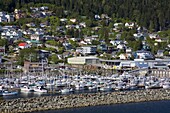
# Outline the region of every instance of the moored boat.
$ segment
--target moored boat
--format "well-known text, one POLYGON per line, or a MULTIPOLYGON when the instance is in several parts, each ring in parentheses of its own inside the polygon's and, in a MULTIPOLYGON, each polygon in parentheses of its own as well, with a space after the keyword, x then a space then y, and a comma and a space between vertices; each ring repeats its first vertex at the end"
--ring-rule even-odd
POLYGON ((20 88, 20 91, 23 92, 33 92, 35 90, 31 87, 27 86, 24 86, 20 88))
POLYGON ((4 90, 2 93, 3 96, 8 96, 17 95, 19 93, 15 91, 12 91, 4 90))
POLYGON ((42 87, 38 86, 36 87, 34 87, 34 91, 36 92, 43 93, 47 93, 48 92, 47 89, 46 89, 41 86, 42 87))

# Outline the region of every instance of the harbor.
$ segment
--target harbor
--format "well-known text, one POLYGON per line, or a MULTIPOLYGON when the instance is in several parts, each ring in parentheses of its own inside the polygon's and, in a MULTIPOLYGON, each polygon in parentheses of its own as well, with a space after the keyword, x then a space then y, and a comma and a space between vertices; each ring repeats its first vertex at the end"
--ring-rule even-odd
MULTIPOLYGON (((80 73, 73 75, 68 75, 70 74, 63 72, 67 70, 60 69, 60 75, 48 75, 44 73, 43 75, 35 75, 31 74, 27 75, 23 75, 12 77, 4 77, 0 78, 0 95, 3 96, 18 95, 19 93, 28 94, 33 93, 37 94, 38 93, 43 95, 44 94, 62 94, 72 94, 83 93, 104 92, 125 91, 149 89, 170 89, 170 78, 167 76, 157 74, 157 76, 153 75, 151 70, 139 70, 145 72, 145 74, 139 74, 139 72, 133 70, 128 72, 118 73, 113 74, 104 76, 96 74, 90 74, 80 73)), ((155 73, 155 70, 152 71, 155 73)))
POLYGON ((118 70, 113 72, 113 70, 105 70, 101 73, 99 73, 100 70, 97 71, 93 70, 86 71, 79 68, 62 67, 50 72, 42 70, 41 69, 40 73, 21 73, 13 75, 10 73, 7 74, 9 75, 1 76, 0 81, 0 95, 1 107, 0 109, 2 113, 28 112, 41 111, 47 110, 83 107, 90 106, 105 105, 125 103, 143 102, 147 101, 168 100, 170 99, 170 82, 169 71, 164 69, 151 69, 147 68, 130 70, 118 70))

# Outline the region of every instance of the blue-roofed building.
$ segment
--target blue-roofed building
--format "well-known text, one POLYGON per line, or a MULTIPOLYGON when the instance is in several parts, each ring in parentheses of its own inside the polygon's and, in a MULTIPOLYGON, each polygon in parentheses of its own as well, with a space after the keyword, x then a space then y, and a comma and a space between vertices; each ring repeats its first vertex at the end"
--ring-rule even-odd
POLYGON ((149 68, 149 67, 148 63, 143 61, 144 62, 140 61, 135 61, 135 63, 136 67, 141 68, 149 68))
POLYGON ((135 59, 139 59, 152 60, 154 59, 154 55, 149 51, 141 50, 139 50, 135 52, 134 51, 133 55, 135 59))

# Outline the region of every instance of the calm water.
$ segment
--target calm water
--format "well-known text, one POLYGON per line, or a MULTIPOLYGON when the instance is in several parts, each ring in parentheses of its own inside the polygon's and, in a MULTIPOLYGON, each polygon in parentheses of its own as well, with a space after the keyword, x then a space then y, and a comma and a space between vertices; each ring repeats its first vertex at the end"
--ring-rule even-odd
POLYGON ((32 112, 35 113, 170 113, 170 101, 153 101, 155 102, 150 102, 134 103, 125 104, 109 105, 102 106, 88 107, 80 108, 76 108, 61 110, 42 111, 40 112, 32 112))
POLYGON ((6 100, 20 98, 26 98, 35 97, 50 96, 64 95, 71 94, 75 94, 90 93, 94 93, 98 92, 94 90, 91 91, 87 90, 83 90, 81 91, 76 91, 72 93, 62 94, 58 92, 54 93, 39 93, 35 92, 27 93, 29 92, 24 93, 18 92, 18 94, 17 95, 5 96, 1 97, 0 95, 0 99, 5 99, 6 100))

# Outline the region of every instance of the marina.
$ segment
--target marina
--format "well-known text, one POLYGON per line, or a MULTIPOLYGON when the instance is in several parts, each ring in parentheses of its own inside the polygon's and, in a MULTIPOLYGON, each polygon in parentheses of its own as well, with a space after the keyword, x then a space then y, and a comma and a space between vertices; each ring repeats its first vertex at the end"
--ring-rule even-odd
MULTIPOLYGON (((166 76, 156 76, 151 73, 148 74, 148 70, 144 70, 146 74, 136 74, 136 71, 133 70, 133 74, 131 71, 127 72, 125 71, 122 73, 118 73, 102 76, 104 75, 94 74, 95 73, 90 74, 78 73, 74 75, 69 74, 64 72, 68 71, 67 70, 59 69, 60 74, 56 74, 48 75, 45 73, 39 75, 29 74, 25 75, 23 74, 18 76, 12 77, 13 76, 6 77, 8 76, 2 77, 0 79, 0 91, 1 91, 0 95, 3 96, 9 96, 13 95, 13 97, 19 97, 15 95, 29 94, 28 93, 33 95, 35 93, 43 96, 44 95, 50 95, 75 94, 86 93, 107 92, 124 91, 152 89, 159 89, 161 88, 166 89, 170 89, 170 78, 166 76)), ((154 72, 155 74, 155 69, 154 72)))

